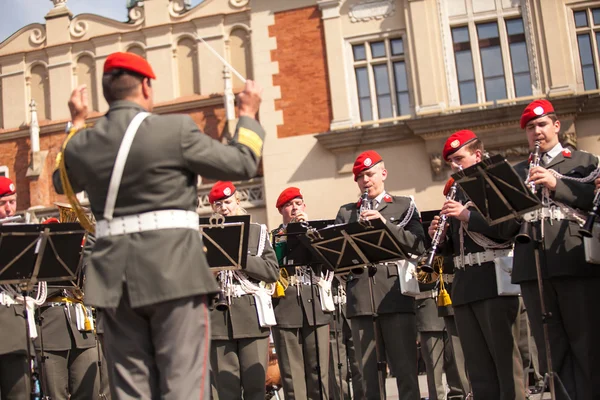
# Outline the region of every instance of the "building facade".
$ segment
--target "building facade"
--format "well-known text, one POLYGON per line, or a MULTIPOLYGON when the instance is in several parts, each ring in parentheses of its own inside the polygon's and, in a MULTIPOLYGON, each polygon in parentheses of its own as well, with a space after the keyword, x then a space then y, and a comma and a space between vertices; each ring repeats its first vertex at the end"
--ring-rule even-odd
MULTIPOLYGON (((596 126, 600 119, 600 1, 545 0, 206 0, 192 9, 182 0, 149 0, 131 3, 127 24, 91 14, 71 15, 66 0, 53 0, 44 24, 27 25, 0 44, 0 173, 6 173, 18 183, 20 211, 36 206, 45 209, 61 198, 52 191, 51 178, 55 157, 65 136, 64 124, 69 117, 67 103, 71 90, 80 83, 88 84, 93 121, 108 109, 99 84, 105 57, 115 51, 131 51, 148 58, 158 78, 155 84, 156 113, 188 112, 205 132, 216 139, 225 141, 235 122, 233 94, 243 86, 197 38, 201 37, 242 75, 254 79, 264 87, 260 118, 267 131, 261 177, 240 185, 244 203, 257 221, 276 226, 281 219, 274 205, 280 192, 289 185, 302 188, 311 218, 333 218, 341 204, 357 199, 359 194, 350 169, 357 153, 370 148, 381 152, 389 173, 385 188, 393 194, 413 195, 420 210, 439 209, 443 200, 441 191, 450 172, 441 159, 442 144, 451 133, 460 129, 473 129, 483 140, 489 153, 503 153, 511 162, 526 158, 530 150, 518 122, 523 107, 534 98, 550 98, 562 122, 562 143, 594 153, 600 153, 599 135, 596 126)), ((204 178, 199 189, 201 213, 208 210, 206 195, 211 182, 204 178)))

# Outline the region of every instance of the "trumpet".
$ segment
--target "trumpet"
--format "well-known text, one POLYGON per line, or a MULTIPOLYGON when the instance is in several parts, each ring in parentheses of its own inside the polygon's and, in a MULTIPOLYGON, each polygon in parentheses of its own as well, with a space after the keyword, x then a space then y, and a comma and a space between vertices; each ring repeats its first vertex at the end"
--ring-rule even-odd
MULTIPOLYGON (((446 226, 448 217, 445 215, 441 215, 439 223, 437 228, 432 239, 432 243, 426 260, 420 267, 420 271, 427 273, 431 273, 435 272, 433 267, 436 254, 439 245, 442 238, 442 235, 446 226)), ((446 197, 446 201, 454 200, 456 196, 457 190, 457 183, 451 177, 446 184, 443 192, 446 197)))
MULTIPOLYGON (((530 161, 529 168, 527 174, 527 178, 525 182, 532 194, 536 194, 537 190, 535 183, 529 179, 529 175, 532 169, 539 166, 541 158, 540 155, 540 142, 535 140, 534 149, 532 153, 531 152, 529 163, 530 161)), ((515 241, 519 243, 524 244, 530 243, 534 234, 533 227, 530 221, 524 221, 521 226, 520 233, 516 236, 515 241)))
POLYGON ((592 237, 593 228, 595 221, 598 216, 598 211, 600 207, 600 190, 596 190, 595 195, 593 202, 593 207, 591 211, 590 211, 583 227, 578 230, 580 234, 585 237, 592 237))

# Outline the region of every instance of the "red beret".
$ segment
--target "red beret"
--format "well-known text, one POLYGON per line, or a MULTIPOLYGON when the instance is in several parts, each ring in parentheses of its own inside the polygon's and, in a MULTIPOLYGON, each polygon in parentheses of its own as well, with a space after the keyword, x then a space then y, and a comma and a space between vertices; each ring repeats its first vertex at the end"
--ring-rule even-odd
POLYGON ((529 121, 551 114, 555 113, 553 106, 548 100, 540 99, 542 100, 536 100, 530 103, 524 110, 521 117, 520 122, 521 129, 524 129, 529 121))
POLYGON ((236 188, 231 181, 217 181, 213 186, 208 196, 209 201, 212 205, 217 201, 225 199, 231 196, 236 192, 236 188))
POLYGON ((6 177, 2 176, 0 176, 0 197, 2 197, 12 195, 16 193, 16 188, 12 180, 6 177))
POLYGON ((477 139, 477 136, 472 131, 468 130, 462 130, 454 133, 449 137, 445 143, 443 150, 443 159, 447 161, 449 156, 454 153, 467 144, 477 139))
POLYGON ((104 73, 110 72, 116 69, 123 69, 131 71, 152 79, 157 79, 150 65, 147 60, 135 54, 131 53, 116 52, 109 55, 106 60, 104 66, 104 73))
POLYGON ((278 209, 282 207, 288 202, 296 198, 303 198, 299 188, 293 187, 289 187, 282 191, 277 200, 276 204, 276 208, 278 209))
POLYGON ((360 173, 371 168, 382 161, 382 157, 374 150, 369 150, 362 153, 356 158, 352 171, 354 175, 354 180, 356 181, 360 173))

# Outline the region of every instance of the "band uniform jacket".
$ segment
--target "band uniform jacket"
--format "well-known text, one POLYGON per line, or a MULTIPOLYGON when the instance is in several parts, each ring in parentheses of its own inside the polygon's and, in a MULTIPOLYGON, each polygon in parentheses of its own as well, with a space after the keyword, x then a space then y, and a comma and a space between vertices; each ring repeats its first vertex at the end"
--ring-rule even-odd
POLYGON ((19 353, 23 354, 27 352, 27 345, 31 341, 27 338, 26 331, 26 322, 24 314, 24 307, 19 304, 15 304, 8 307, 0 304, 0 355, 15 353, 19 353))
MULTIPOLYGON (((264 328, 260 327, 254 296, 250 293, 239 297, 233 297, 227 311, 211 310, 211 334, 213 340, 232 340, 246 338, 254 338, 267 337, 270 331, 268 327, 264 328)), ((261 224, 250 224, 247 265, 242 269, 255 284, 261 281, 268 283, 273 283, 277 281, 279 274, 277 259, 268 237, 268 231, 264 230, 265 242, 264 249, 261 256, 257 256, 261 235, 261 224)))
MULTIPOLYGON (((421 254, 425 251, 424 244, 424 232, 416 207, 411 218, 404 228, 397 226, 404 218, 410 206, 411 198, 401 196, 391 196, 391 202, 383 201, 379 203, 377 209, 386 220, 386 225, 399 241, 405 253, 421 254)), ((415 301, 413 297, 407 296, 401 294, 398 276, 398 270, 396 264, 378 264, 374 278, 373 291, 376 312, 380 314, 401 312, 410 313, 415 313, 415 301)), ((353 274, 353 279, 348 279, 347 286, 347 318, 358 316, 369 316, 373 315, 369 287, 369 274, 366 269, 363 274, 353 274)), ((337 224, 357 222, 359 217, 357 204, 355 202, 344 205, 339 209, 335 222, 337 224)))
MULTIPOLYGON (((331 323, 331 313, 323 311, 318 286, 314 284, 310 285, 301 284, 298 286, 289 285, 285 292, 285 297, 273 298, 273 304, 278 328, 300 328, 304 326, 321 326, 331 323), (313 295, 315 301, 313 314, 313 295), (298 297, 298 289, 300 294, 298 297)), ((295 267, 280 267, 286 269, 289 277, 295 274, 295 267)), ((321 266, 313 266, 314 276, 320 276, 321 270, 321 266)), ((278 228, 272 231, 273 236, 283 228, 282 224, 278 228)))
MULTIPOLYGON (((540 250, 540 261, 542 277, 546 279, 560 277, 600 277, 600 269, 597 265, 586 263, 585 258, 583 240, 579 231, 580 227, 578 223, 572 220, 550 221, 546 219, 544 223, 544 242, 545 252, 540 250)), ((584 183, 557 178, 556 190, 551 192, 551 199, 562 203, 573 208, 586 212, 592 209, 595 187, 593 182, 584 183)), ((596 169, 598 160, 594 155, 580 151, 572 151, 570 157, 565 157, 562 152, 551 160, 545 168, 554 170, 563 175, 576 178, 586 177, 596 169)), ((515 243, 514 258, 514 264, 512 278, 513 283, 537 280, 536 267, 534 256, 534 242, 527 244, 515 243)), ((528 161, 524 161, 516 165, 514 170, 525 180, 529 167, 528 161)), ((519 227, 511 226, 506 236, 513 237, 518 233, 519 227)), ((534 223, 538 228, 540 223, 534 223)))
MULTIPOLYGON (((332 320, 330 324, 330 332, 335 333, 337 328, 338 333, 342 332, 344 323, 347 318, 346 313, 346 304, 339 305, 334 302, 336 309, 332 314, 332 320)), ((345 292, 347 284, 346 281, 346 276, 342 276, 336 275, 333 280, 331 289, 333 297, 339 296, 339 288, 342 287, 345 292)))
MULTIPOLYGON (((210 179, 233 180, 249 179, 256 174, 260 153, 256 154, 248 147, 237 142, 242 128, 245 137, 250 137, 261 146, 264 132, 257 120, 242 116, 239 120, 234 136, 229 145, 224 145, 202 133, 188 115, 158 115, 152 114, 143 121, 133 142, 125 166, 115 205, 114 217, 171 209, 195 211, 198 203, 197 188, 198 174, 210 179)), ((191 296, 214 293, 218 290, 217 283, 208 267, 200 234, 191 229, 163 229, 97 239, 86 273, 85 294, 88 305, 109 308, 117 307, 122 295, 122 282, 126 282, 131 306, 139 307, 191 296)), ((64 154, 69 179, 75 192, 86 190, 92 211, 97 220, 102 219, 109 183, 117 153, 126 130, 134 116, 145 110, 134 102, 124 101, 113 101, 107 114, 98 120, 93 127, 77 132, 67 144, 64 154)), ((63 193, 58 171, 54 172, 54 183, 58 193, 63 193)))
POLYGON ((423 284, 421 282, 419 285, 422 295, 429 294, 428 297, 416 299, 416 323, 418 332, 441 332, 445 330, 444 320, 438 314, 437 297, 432 297, 432 290, 436 290, 436 283, 423 284))
MULTIPOLYGON (((498 293, 495 272, 495 265, 492 260, 478 265, 461 268, 454 267, 454 277, 451 294, 452 304, 456 306, 478 301, 497 297, 498 293)), ((482 234, 497 244, 506 242, 507 238, 503 237, 503 230, 500 225, 490 225, 480 212, 473 206, 469 206, 470 215, 467 227, 463 233, 464 255, 486 251, 486 249, 473 241, 469 236, 466 230, 482 234)), ((446 242, 442 244, 444 254, 450 254, 456 257, 460 256, 460 221, 454 218, 448 218, 449 228, 447 233, 446 242)), ((459 187, 456 199, 466 205, 466 197, 459 187)), ((507 224, 515 225, 512 221, 507 224)))

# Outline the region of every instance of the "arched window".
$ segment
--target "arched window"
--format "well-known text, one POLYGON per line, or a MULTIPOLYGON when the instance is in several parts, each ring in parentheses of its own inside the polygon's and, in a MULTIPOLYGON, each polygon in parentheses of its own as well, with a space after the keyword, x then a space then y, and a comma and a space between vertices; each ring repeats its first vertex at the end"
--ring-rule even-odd
MULTIPOLYGON (((230 61, 232 66, 242 75, 246 78, 252 78, 251 67, 251 59, 250 42, 248 37, 248 33, 243 29, 239 28, 233 30, 230 35, 230 61)), ((233 87, 236 88, 243 86, 243 83, 234 75, 232 75, 233 83, 233 87)))
POLYGON ((49 82, 47 70, 43 65, 38 64, 31 69, 30 94, 31 99, 35 100, 37 107, 38 120, 47 120, 51 119, 50 111, 49 82))
POLYGON ((179 96, 186 96, 196 94, 200 94, 199 71, 197 48, 196 42, 188 38, 184 38, 178 42, 177 47, 178 74, 179 80, 179 96))
POLYGON ((78 85, 87 85, 88 91, 88 101, 93 111, 98 111, 97 85, 95 63, 92 57, 87 55, 84 55, 79 58, 77 62, 77 77, 78 85))
POLYGON ((145 50, 140 46, 136 45, 132 45, 127 51, 127 52, 135 54, 144 58, 146 58, 145 50))

